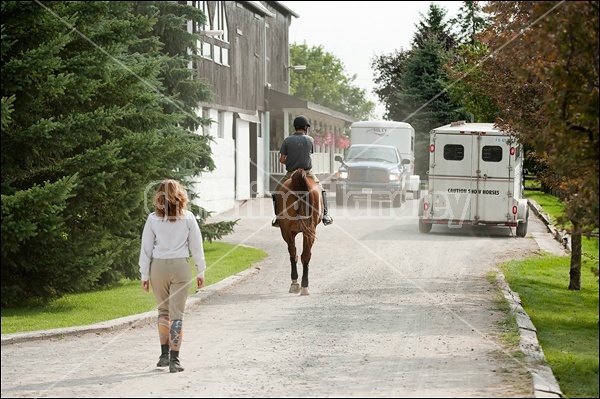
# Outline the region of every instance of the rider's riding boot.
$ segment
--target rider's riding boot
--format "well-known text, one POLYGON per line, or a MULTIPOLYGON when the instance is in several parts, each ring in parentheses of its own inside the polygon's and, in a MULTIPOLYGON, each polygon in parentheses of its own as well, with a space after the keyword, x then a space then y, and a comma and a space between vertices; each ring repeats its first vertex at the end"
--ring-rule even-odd
POLYGON ((279 227, 279 221, 277 218, 277 205, 276 207, 277 194, 273 193, 272 195, 273 205, 274 211, 276 216, 275 217, 272 222, 272 226, 275 227, 279 227))
POLYGON ((322 193, 324 208, 324 214, 322 218, 322 221, 324 225, 329 225, 333 223, 333 219, 332 218, 328 213, 328 207, 326 195, 326 193, 323 189, 322 193))

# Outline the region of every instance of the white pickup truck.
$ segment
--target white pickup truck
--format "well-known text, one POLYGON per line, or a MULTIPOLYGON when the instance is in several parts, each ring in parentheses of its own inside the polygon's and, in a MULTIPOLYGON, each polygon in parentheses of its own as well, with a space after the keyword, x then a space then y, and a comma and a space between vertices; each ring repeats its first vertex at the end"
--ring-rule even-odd
POLYGON ((527 199, 524 198, 523 162, 524 156, 522 147, 515 138, 496 128, 493 123, 467 123, 460 121, 430 130, 428 190, 420 201, 419 212, 419 231, 428 234, 434 224, 444 224, 450 226, 472 225, 516 227, 516 235, 522 237, 526 236, 529 215, 527 199))
POLYGON ((415 174, 415 130, 409 123, 396 121, 358 121, 351 124, 350 129, 350 145, 368 144, 387 145, 396 147, 403 162, 403 179, 405 186, 405 190, 412 193, 412 198, 417 199, 420 197, 420 176, 415 174))

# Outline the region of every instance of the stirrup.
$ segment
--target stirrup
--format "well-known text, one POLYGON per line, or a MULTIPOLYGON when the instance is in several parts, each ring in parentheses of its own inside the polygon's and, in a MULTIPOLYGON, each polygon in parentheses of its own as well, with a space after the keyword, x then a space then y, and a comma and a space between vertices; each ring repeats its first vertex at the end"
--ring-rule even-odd
POLYGON ((330 215, 326 214, 324 214, 322 218, 322 223, 327 226, 333 223, 333 220, 330 215))
POLYGON ((279 227, 279 219, 275 218, 274 218, 271 224, 273 228, 274 227, 279 227))

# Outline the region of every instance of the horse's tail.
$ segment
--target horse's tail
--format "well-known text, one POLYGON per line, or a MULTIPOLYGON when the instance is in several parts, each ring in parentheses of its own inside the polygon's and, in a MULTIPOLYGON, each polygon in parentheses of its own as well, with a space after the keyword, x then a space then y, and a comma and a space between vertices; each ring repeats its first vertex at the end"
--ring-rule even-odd
POLYGON ((292 190, 295 191, 298 198, 298 204, 297 215, 299 216, 298 221, 299 227, 302 233, 308 237, 314 239, 316 235, 315 228, 313 225, 313 219, 311 216, 313 212, 319 212, 318 205, 311 203, 311 191, 307 180, 307 176, 304 169, 299 169, 291 175, 292 190))

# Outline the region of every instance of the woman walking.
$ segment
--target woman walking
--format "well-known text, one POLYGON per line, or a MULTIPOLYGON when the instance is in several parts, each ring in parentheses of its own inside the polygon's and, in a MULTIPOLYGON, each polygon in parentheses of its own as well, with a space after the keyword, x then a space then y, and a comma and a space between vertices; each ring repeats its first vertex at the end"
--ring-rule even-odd
POLYGON ((179 181, 167 178, 158 187, 153 198, 154 212, 149 215, 144 226, 139 262, 143 290, 149 292, 150 281, 158 310, 158 329, 161 351, 157 367, 168 367, 171 373, 183 371, 179 357, 183 334, 183 320, 186 302, 192 279, 189 263, 190 253, 194 261, 197 273, 196 281, 198 289, 204 287, 204 273, 206 266, 201 232, 194 214, 186 209, 188 202, 187 192, 179 181))

